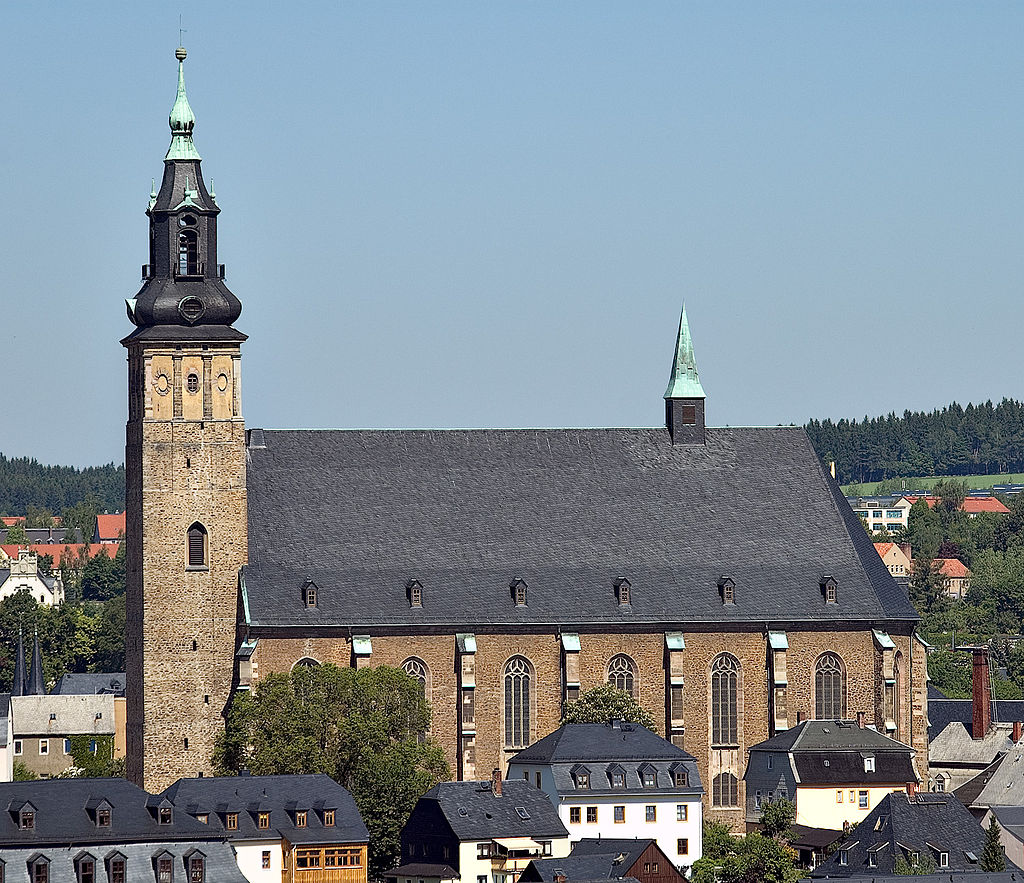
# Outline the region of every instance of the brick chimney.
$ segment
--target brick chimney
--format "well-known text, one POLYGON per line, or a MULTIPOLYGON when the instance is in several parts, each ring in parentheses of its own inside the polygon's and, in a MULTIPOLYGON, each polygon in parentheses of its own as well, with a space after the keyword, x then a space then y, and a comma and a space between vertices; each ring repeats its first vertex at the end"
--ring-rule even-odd
POLYGON ((796 720, 797 724, 803 723, 804 718, 804 711, 797 711, 796 720))
POLYGON ((915 798, 917 791, 917 783, 913 782, 907 782, 906 785, 906 792, 909 798, 915 798))
POLYGON ((972 694, 973 704, 972 727, 972 738, 976 740, 983 739, 991 727, 991 691, 989 675, 989 652, 987 647, 974 647, 973 652, 973 685, 972 694))
POLYGON ((864 729, 866 726, 866 713, 863 711, 857 711, 857 723, 859 728, 864 729))
POLYGON ((1022 737, 1022 721, 1015 721, 1013 724, 1013 728, 1012 733, 1013 737, 1013 741, 1015 744, 1020 742, 1022 737))
POLYGON ((492 792, 495 797, 502 797, 502 775, 501 770, 496 768, 492 771, 491 786, 492 792))

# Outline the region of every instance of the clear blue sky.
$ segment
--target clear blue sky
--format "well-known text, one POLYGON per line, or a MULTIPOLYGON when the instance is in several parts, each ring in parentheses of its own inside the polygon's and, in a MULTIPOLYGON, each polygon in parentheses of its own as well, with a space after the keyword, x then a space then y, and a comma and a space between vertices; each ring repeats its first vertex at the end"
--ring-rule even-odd
POLYGON ((709 3, 16 3, 5 8, 0 262, 5 392, 0 452, 77 465, 123 460, 126 372, 120 340, 130 329, 122 300, 135 294, 147 252, 146 199, 169 141, 179 11, 184 15, 187 85, 207 184, 214 180, 220 206, 220 258, 243 305, 243 410, 250 427, 622 426, 659 424, 680 303, 686 299, 711 425, 774 424, 1024 395, 1021 345, 1024 3, 816 2, 709 3))

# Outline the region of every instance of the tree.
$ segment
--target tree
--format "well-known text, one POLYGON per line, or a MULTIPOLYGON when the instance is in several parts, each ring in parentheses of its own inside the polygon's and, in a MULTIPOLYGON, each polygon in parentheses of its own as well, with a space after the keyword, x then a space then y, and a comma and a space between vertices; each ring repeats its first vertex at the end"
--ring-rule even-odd
POLYGON ((39 778, 35 772, 28 768, 26 764, 19 760, 14 760, 13 765, 13 781, 31 781, 39 778))
POLYGON ((628 691, 621 690, 611 685, 603 685, 584 692, 577 701, 568 704, 561 723, 607 723, 614 718, 624 722, 637 724, 653 729, 655 725, 653 718, 628 691))
POLYGON ((124 672, 125 665, 126 597, 122 594, 104 603, 98 621, 94 637, 94 653, 91 665, 92 670, 98 672, 124 672))
POLYGON ((994 872, 1006 871, 1006 859, 1001 840, 1001 829, 993 815, 985 834, 985 838, 980 860, 981 871, 994 872))
POLYGON ((49 528, 53 526, 54 520, 52 512, 44 507, 40 507, 30 504, 26 508, 26 516, 24 522, 24 526, 30 528, 49 528))
POLYGON ((422 734, 428 731, 431 713, 420 682, 398 669, 383 667, 354 669, 325 665, 313 667, 298 667, 288 674, 273 674, 259 681, 251 692, 238 694, 229 708, 226 728, 217 740, 212 763, 220 774, 236 774, 244 768, 255 774, 325 773, 350 790, 370 832, 370 876, 377 877, 398 858, 400 832, 419 797, 435 784, 450 777, 442 749, 422 734))
POLYGON ((910 862, 902 854, 897 858, 894 865, 894 875, 901 876, 927 875, 934 874, 937 869, 934 859, 923 851, 915 862, 910 862))
POLYGON ((763 834, 780 842, 787 840, 796 815, 795 805, 787 799, 777 799, 763 805, 760 822, 763 834))
POLYGON ((73 764, 60 776, 64 778, 86 778, 123 777, 125 773, 125 758, 114 758, 114 737, 109 735, 93 737, 86 735, 74 735, 69 740, 73 764))
POLYGON ((81 573, 80 592, 83 600, 105 601, 125 593, 125 580, 126 576, 125 561, 122 551, 124 544, 118 550, 119 559, 112 559, 102 550, 87 561, 81 573))
POLYGON ((702 858, 692 866, 691 880, 695 883, 793 883, 801 876, 795 865, 797 854, 791 847, 759 832, 754 832, 744 837, 733 837, 728 826, 719 823, 705 823, 702 858))
POLYGON ((11 545, 15 545, 25 546, 29 545, 29 539, 25 529, 24 522, 20 521, 7 529, 5 543, 11 545))
POLYGON ((969 492, 967 481, 952 479, 944 479, 936 483, 933 488, 933 493, 939 500, 939 505, 948 513, 957 512, 963 504, 969 492))

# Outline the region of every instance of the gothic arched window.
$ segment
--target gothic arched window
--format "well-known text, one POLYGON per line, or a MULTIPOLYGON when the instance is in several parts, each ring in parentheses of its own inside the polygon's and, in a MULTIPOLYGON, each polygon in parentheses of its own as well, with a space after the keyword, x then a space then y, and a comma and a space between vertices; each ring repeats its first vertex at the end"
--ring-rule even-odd
POLYGON ((312 668, 317 667, 321 664, 316 660, 308 656, 300 659, 292 666, 293 670, 299 668, 312 668))
POLYGON ((195 522, 189 528, 187 534, 187 563, 189 567, 203 567, 208 566, 208 535, 204 526, 200 522, 195 522))
POLYGON ((737 658, 726 652, 714 658, 711 668, 712 747, 738 746, 738 699, 740 664, 737 658))
POLYGON ((178 275, 199 275, 199 260, 198 237, 196 230, 184 230, 179 232, 178 243, 178 275))
POLYGON ((846 676, 845 667, 839 656, 828 651, 819 657, 815 666, 815 719, 840 720, 846 718, 846 676))
POLYGON ((528 660, 521 656, 514 656, 506 663, 504 674, 505 748, 524 748, 529 744, 531 727, 531 692, 533 676, 533 669, 528 660))
POLYGON ((418 681, 424 696, 428 698, 429 676, 429 670, 426 665, 421 659, 414 657, 410 657, 403 662, 401 667, 406 674, 418 681))
POLYGON ((902 729, 902 698, 904 694, 902 679, 902 667, 903 657, 901 652, 897 651, 894 656, 893 669, 893 675, 894 685, 892 705, 893 711, 893 720, 896 726, 894 737, 899 741, 904 741, 902 729))
POLYGON ((637 670, 633 661, 628 655, 620 654, 615 656, 609 661, 607 671, 607 683, 636 697, 636 690, 637 670))
POLYGON ((736 806, 738 802, 738 779, 732 772, 723 772, 718 774, 713 778, 712 801, 712 806, 736 806))

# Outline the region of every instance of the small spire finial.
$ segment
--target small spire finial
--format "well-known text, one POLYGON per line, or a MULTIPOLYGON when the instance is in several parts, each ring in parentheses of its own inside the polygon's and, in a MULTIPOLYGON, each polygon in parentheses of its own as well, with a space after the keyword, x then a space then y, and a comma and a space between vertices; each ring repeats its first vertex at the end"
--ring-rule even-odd
POLYGON ((684 302, 681 313, 676 348, 670 379, 664 398, 704 398, 705 394, 699 379, 684 302))
POLYGON ((195 116, 189 104, 186 92, 184 74, 184 61, 187 56, 186 50, 179 46, 174 53, 179 65, 177 95, 169 116, 169 123, 173 138, 164 160, 199 160, 200 156, 193 145, 192 134, 195 123, 195 116))
POLYGON ((183 46, 179 46, 175 51, 175 55, 176 59, 180 62, 184 61, 187 57, 187 50, 183 46))

